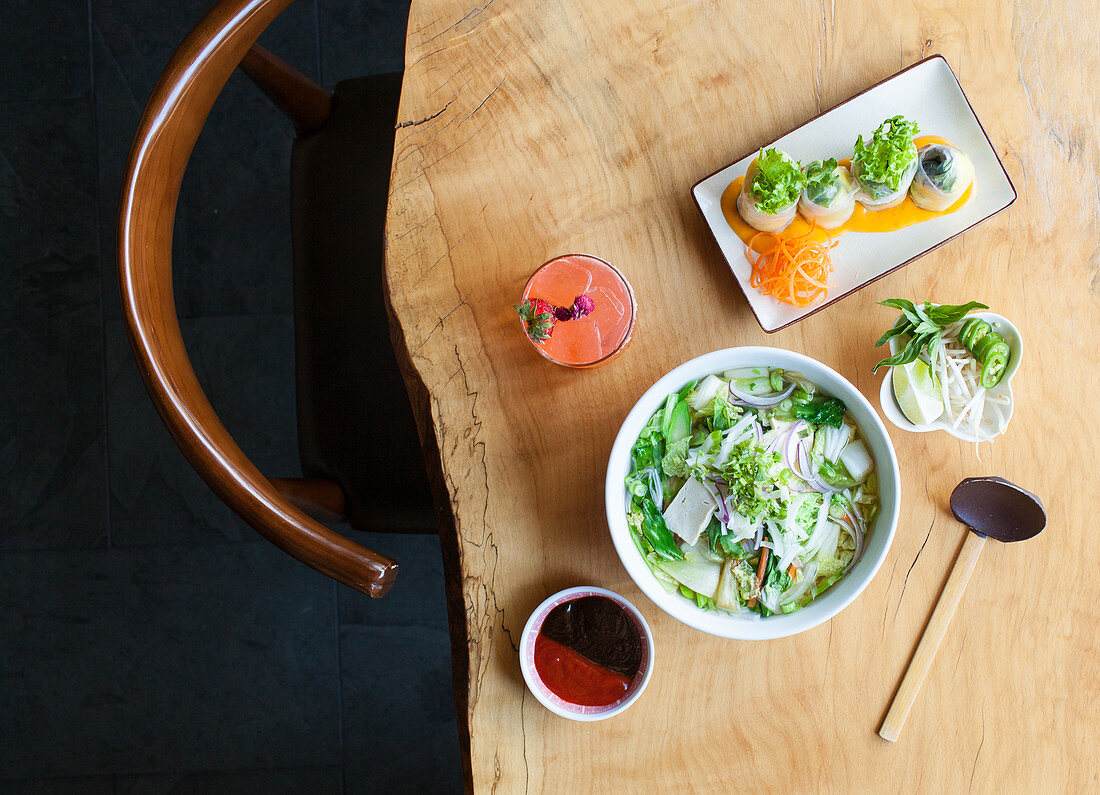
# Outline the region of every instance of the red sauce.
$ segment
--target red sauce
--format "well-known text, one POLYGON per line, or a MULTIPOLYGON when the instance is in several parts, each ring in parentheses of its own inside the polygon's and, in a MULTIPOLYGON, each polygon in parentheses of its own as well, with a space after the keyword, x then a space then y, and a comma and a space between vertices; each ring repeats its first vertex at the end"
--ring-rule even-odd
POLYGON ((535 668, 544 684, 559 697, 570 703, 587 706, 605 706, 615 703, 627 693, 631 679, 594 663, 580 654, 540 633, 535 640, 534 661, 535 668))

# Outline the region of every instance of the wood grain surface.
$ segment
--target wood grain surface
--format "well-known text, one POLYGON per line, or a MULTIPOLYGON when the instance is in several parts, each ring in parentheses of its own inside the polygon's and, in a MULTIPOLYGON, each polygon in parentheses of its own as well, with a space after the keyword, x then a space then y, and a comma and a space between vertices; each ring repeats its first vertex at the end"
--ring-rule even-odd
POLYGON ((786 791, 1095 791, 1100 785, 1098 626, 1100 619, 1100 545, 1096 541, 1098 424, 1095 419, 1100 239, 1096 78, 1100 41, 1097 5, 1067 2, 875 3, 767 3, 571 0, 413 0, 387 228, 389 300, 423 430, 437 447, 454 524, 448 547, 461 733, 468 744, 468 782, 477 792, 708 791, 729 788, 786 791), (676 364, 713 349, 744 344, 779 346, 809 354, 845 374, 878 406, 874 341, 895 315, 874 302, 893 296, 957 303, 980 298, 1020 327, 1026 350, 1013 386, 1018 402, 1007 435, 979 449, 942 433, 912 434, 889 427, 903 473, 902 518, 885 566, 859 599, 827 624, 790 639, 754 643, 723 640, 696 632, 664 615, 629 581, 608 537, 602 498, 607 457, 619 424, 646 387, 676 364), (889 277, 784 331, 769 336, 760 331, 688 193, 697 179, 934 51, 951 63, 1020 194, 1015 206, 889 277), (647 692, 627 713, 604 722, 580 725, 551 715, 526 691, 517 662, 518 635, 531 611, 549 593, 576 584, 597 584, 620 592, 639 605, 656 634, 657 668, 647 692), (607 367, 581 373, 552 365, 530 350, 511 308, 532 270, 555 254, 590 251, 616 264, 635 287, 640 313, 632 347, 607 367), (999 474, 1042 496, 1050 517, 1045 533, 1015 546, 989 543, 897 744, 876 734, 967 532, 949 514, 948 496, 959 479, 999 474))

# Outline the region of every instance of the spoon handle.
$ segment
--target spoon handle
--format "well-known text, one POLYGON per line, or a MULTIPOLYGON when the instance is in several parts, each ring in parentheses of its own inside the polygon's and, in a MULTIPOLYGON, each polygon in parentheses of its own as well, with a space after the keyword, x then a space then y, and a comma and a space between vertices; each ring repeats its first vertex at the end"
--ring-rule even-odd
POLYGON ((956 559, 950 576, 942 592, 917 648, 911 660, 888 713, 879 731, 881 737, 891 742, 896 741, 915 701, 918 691, 928 672, 985 545, 986 537, 969 531, 963 546, 956 559))

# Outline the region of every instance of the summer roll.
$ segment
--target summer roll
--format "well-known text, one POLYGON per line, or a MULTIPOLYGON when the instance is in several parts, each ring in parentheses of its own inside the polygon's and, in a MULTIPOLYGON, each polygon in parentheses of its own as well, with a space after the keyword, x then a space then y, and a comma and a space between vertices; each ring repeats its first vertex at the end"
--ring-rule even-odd
POLYGON ((833 229, 843 224, 851 215, 854 209, 856 188, 847 169, 838 165, 835 159, 831 158, 825 161, 818 160, 810 162, 804 169, 804 183, 798 205, 799 210, 807 220, 814 221, 826 229, 833 229))
POLYGON ((922 146, 918 152, 918 164, 916 173, 910 188, 910 195, 917 206, 926 210, 941 212, 952 206, 972 184, 974 177, 974 168, 968 156, 955 146, 935 143, 922 146))
POLYGON ((918 155, 913 139, 919 132, 918 124, 907 121, 900 115, 884 121, 874 133, 871 139, 865 143, 862 135, 858 136, 852 159, 852 174, 859 188, 856 198, 867 208, 873 210, 885 209, 900 204, 905 198, 918 167, 918 155))
POLYGON ((773 148, 761 151, 748 168, 737 204, 738 211, 745 222, 757 230, 767 232, 779 232, 786 228, 795 217, 804 177, 799 163, 782 151, 773 148))

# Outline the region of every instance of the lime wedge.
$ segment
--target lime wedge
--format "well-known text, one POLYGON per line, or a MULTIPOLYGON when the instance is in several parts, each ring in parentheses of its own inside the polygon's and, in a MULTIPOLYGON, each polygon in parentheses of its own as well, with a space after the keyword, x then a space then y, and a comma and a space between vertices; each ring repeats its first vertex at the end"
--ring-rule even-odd
POLYGON ((939 391, 936 388, 929 367, 924 361, 918 359, 910 363, 893 367, 892 372, 894 394, 902 413, 916 425, 924 426, 930 424, 942 415, 944 408, 939 391))

